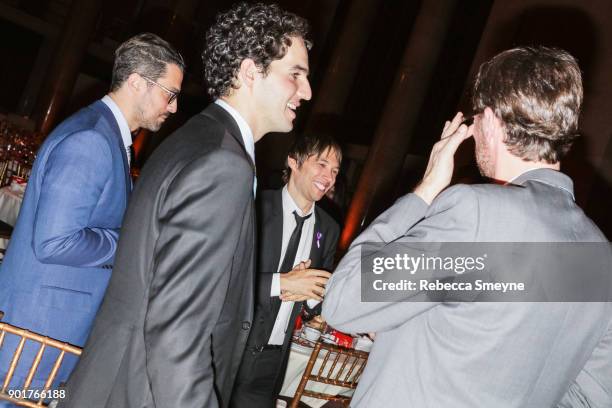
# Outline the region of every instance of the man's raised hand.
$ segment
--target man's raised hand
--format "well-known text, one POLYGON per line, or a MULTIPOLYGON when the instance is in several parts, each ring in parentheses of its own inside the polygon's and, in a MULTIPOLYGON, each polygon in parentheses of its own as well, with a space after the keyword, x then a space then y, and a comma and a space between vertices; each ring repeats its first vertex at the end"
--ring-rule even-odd
POLYGON ((458 112, 451 122, 446 122, 439 141, 433 146, 425 173, 419 185, 415 188, 414 193, 416 194, 429 204, 434 200, 436 196, 450 184, 454 168, 454 156, 460 144, 471 135, 473 131, 472 127, 468 128, 466 125, 462 124, 463 116, 461 112, 458 112))

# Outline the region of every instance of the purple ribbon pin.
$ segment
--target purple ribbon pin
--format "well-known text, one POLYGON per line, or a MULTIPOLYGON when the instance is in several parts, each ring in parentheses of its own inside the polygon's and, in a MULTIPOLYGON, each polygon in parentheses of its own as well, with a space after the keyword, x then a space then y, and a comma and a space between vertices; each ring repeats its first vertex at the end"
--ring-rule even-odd
POLYGON ((317 232, 316 235, 316 242, 317 248, 321 249, 320 248, 320 240, 322 239, 323 235, 321 232, 317 232))

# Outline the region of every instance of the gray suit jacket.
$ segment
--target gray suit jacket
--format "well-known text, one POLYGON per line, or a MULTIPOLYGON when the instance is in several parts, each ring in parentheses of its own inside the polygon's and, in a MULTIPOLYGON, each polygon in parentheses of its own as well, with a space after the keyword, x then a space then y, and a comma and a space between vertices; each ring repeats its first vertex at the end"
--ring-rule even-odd
POLYGON ((323 317, 334 327, 346 332, 376 332, 377 336, 366 368, 352 402, 352 407, 451 407, 540 408, 556 406, 573 382, 574 400, 591 397, 595 407, 612 407, 612 354, 611 333, 612 305, 605 303, 510 303, 360 302, 360 253, 363 242, 517 242, 528 241, 561 242, 568 241, 603 242, 606 238, 574 202, 572 182, 566 175, 552 170, 540 169, 526 172, 509 185, 459 185, 447 189, 429 206, 414 194, 408 194, 375 220, 355 241, 329 281, 323 307, 323 317), (591 382, 581 380, 581 375, 591 382))
POLYGON ((132 196, 122 230, 114 269, 106 295, 81 359, 69 381, 64 407, 152 408, 194 408, 226 406, 250 329, 254 299, 254 216, 253 189, 254 167, 244 148, 237 124, 227 112, 217 105, 212 104, 169 137, 148 160, 132 196))

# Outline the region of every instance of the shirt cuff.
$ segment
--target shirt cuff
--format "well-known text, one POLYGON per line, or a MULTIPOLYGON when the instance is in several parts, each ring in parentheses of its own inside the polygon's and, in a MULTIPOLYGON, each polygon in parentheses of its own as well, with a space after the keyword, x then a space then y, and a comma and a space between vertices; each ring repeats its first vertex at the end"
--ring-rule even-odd
POLYGON ((281 292, 280 283, 280 273, 274 273, 272 276, 271 284, 270 297, 279 297, 281 292))
POLYGON ((311 309, 318 305, 320 302, 319 300, 309 299, 306 302, 309 308, 311 308, 311 309))

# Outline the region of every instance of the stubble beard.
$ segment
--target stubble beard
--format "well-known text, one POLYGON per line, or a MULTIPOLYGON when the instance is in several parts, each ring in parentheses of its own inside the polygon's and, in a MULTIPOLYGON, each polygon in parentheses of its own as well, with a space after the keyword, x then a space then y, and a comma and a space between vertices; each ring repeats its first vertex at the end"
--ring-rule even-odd
POLYGON ((138 108, 138 113, 140 120, 140 128, 148 130, 152 132, 157 132, 161 127, 167 116, 165 116, 163 120, 159 121, 158 119, 154 118, 147 118, 144 107, 141 104, 138 108))
POLYGON ((475 153, 476 161, 480 174, 484 177, 491 178, 493 175, 493 165, 489 154, 485 146, 480 143, 476 140, 475 153))

